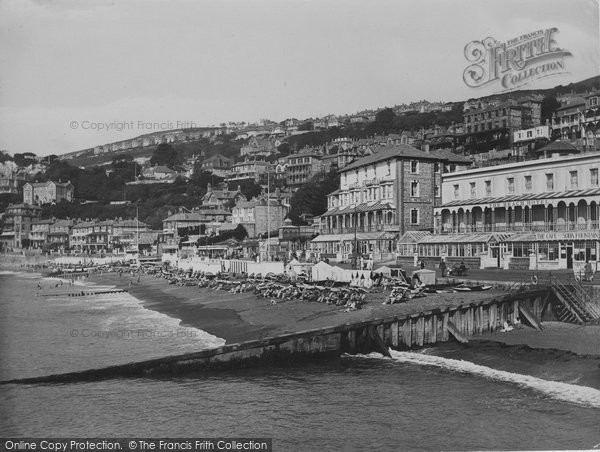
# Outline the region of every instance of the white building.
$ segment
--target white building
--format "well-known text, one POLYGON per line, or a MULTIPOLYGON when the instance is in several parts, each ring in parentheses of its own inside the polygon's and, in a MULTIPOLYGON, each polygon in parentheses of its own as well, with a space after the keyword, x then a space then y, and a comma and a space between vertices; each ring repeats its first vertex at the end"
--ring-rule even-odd
POLYGON ((74 186, 69 182, 65 183, 50 181, 46 182, 40 183, 26 183, 23 188, 23 203, 31 205, 35 204, 38 205, 55 202, 57 203, 64 200, 68 202, 73 202, 74 186))
POLYGON ((434 209, 436 234, 453 234, 454 238, 445 238, 445 245, 434 248, 422 248, 418 253, 428 256, 455 256, 473 259, 472 266, 523 269, 548 269, 571 268, 583 265, 587 261, 600 262, 600 187, 599 183, 600 153, 594 152, 480 168, 444 175, 442 186, 442 205, 434 209), (492 247, 473 248, 463 235, 476 233, 502 233, 499 242, 492 247))

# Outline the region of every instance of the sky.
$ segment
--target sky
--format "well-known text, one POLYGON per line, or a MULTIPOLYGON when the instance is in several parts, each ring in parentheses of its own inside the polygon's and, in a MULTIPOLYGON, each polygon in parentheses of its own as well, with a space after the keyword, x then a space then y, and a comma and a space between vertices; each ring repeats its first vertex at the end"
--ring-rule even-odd
POLYGON ((464 47, 470 42, 492 37, 501 42, 542 29, 556 27, 555 44, 573 55, 565 58, 565 74, 542 78, 524 88, 547 88, 600 75, 599 0, 190 0, 52 0, 0 0, 0 149, 13 153, 62 154, 181 125, 206 126, 232 121, 254 122, 264 118, 279 121, 293 117, 300 119, 335 114, 344 114, 425 99, 431 101, 455 101, 492 94, 503 90, 497 83, 475 88, 466 85, 462 75, 468 65, 464 47))

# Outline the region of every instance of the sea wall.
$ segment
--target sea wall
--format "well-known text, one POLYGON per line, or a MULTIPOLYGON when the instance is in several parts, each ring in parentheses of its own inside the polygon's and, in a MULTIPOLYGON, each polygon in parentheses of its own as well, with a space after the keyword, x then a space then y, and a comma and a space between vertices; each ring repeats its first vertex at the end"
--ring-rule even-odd
POLYGON ((332 359, 344 354, 368 353, 374 351, 389 354, 388 348, 407 350, 450 340, 467 341, 470 337, 500 329, 506 324, 515 324, 518 318, 524 324, 538 329, 540 320, 555 320, 549 290, 539 290, 506 295, 456 307, 445 307, 402 316, 397 316, 299 332, 219 347, 198 352, 122 365, 65 374, 11 381, 1 383, 30 383, 90 380, 119 377, 173 375, 190 372, 199 372, 274 364, 286 364, 323 359, 332 359))

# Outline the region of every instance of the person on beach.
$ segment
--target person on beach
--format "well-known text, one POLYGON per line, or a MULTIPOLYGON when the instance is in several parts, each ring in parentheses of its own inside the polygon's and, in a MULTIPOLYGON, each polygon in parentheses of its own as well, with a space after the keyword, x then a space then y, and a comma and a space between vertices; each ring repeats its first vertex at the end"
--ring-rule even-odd
POLYGON ((38 281, 37 286, 38 290, 41 290, 42 286, 41 288, 41 282, 38 281))
POLYGON ((419 288, 422 286, 422 282, 418 274, 419 273, 413 273, 411 284, 411 289, 414 289, 419 288))
POLYGON ((589 260, 587 260, 585 265, 584 268, 584 276, 586 281, 590 281, 590 283, 593 279, 593 276, 594 274, 592 266, 589 260))
POLYGON ((442 277, 446 277, 446 275, 447 267, 445 262, 443 259, 440 261, 439 268, 440 268, 442 277))

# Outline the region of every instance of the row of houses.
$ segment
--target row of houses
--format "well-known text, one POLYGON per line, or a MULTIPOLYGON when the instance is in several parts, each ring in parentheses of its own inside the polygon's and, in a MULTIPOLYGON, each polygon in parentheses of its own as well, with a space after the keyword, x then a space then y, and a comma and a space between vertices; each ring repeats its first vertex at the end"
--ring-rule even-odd
POLYGON ((25 248, 61 252, 69 251, 79 253, 102 253, 143 249, 150 250, 157 240, 158 232, 151 231, 146 223, 133 219, 103 220, 41 219, 41 207, 27 204, 12 204, 7 207, 4 217, 4 227, 0 239, 3 250, 12 250, 25 248))
POLYGON ((438 264, 441 259, 464 261, 470 266, 479 268, 492 267, 519 269, 548 269, 575 268, 587 262, 600 263, 600 151, 584 152, 567 142, 555 141, 539 150, 538 158, 517 163, 473 168, 465 162, 453 161, 452 153, 425 152, 407 145, 389 146, 340 169, 340 188, 329 195, 327 212, 319 218, 320 235, 310 242, 312 251, 334 259, 347 259, 351 253, 372 254, 378 259, 397 258, 411 262, 416 257, 438 264))

